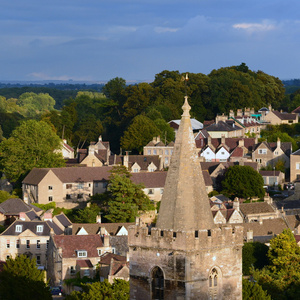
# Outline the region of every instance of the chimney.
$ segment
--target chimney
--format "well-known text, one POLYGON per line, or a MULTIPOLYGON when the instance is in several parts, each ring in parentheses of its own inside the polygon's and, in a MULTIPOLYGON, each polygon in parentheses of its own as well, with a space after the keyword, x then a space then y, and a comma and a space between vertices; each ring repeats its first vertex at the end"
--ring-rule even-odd
POLYGON ((249 241, 253 241, 253 232, 254 231, 250 230, 248 231, 247 232, 247 243, 249 241))
POLYGON ((140 226, 140 219, 141 218, 137 217, 135 219, 135 224, 136 226, 140 226))
POLYGON ((101 224, 102 220, 101 219, 101 213, 99 213, 96 217, 96 223, 101 224))
POLYGON ((221 138, 221 144, 225 145, 225 135, 222 135, 221 138))
POLYGON ((66 144, 67 144, 67 140, 65 139, 63 139, 63 143, 66 144))
POLYGON ((277 143, 277 148, 281 148, 281 142, 279 137, 278 136, 277 143))
POLYGON ((123 164, 128 170, 129 166, 129 155, 127 150, 125 153, 125 156, 123 158, 123 164))
POLYGON ((52 223, 52 213, 50 212, 45 212, 43 216, 43 220, 46 221, 51 221, 52 223))
POLYGON ((234 117, 234 111, 232 110, 230 110, 229 115, 229 117, 234 117))
POLYGON ((236 196, 233 202, 233 208, 239 211, 240 203, 238 198, 236 196))
POLYGON ((95 147, 94 143, 90 142, 92 143, 89 145, 89 149, 88 154, 90 155, 94 155, 95 153, 95 147))
POLYGON ((109 247, 109 236, 107 235, 105 235, 103 239, 103 246, 105 247, 109 247))
POLYGON ((210 146, 211 144, 211 136, 209 135, 207 139, 207 145, 210 146))
POLYGON ((159 143, 161 141, 160 136, 157 136, 157 143, 159 143))
POLYGON ((90 202, 87 202, 86 205, 87 208, 90 208, 91 204, 90 202))
POLYGON ((240 139, 238 142, 238 146, 240 147, 244 147, 244 139, 240 139))
POLYGON ((102 141, 102 135, 99 135, 98 141, 102 141))
POLYGON ((25 212, 20 212, 19 215, 19 219, 23 221, 27 220, 26 219, 26 215, 25 212))

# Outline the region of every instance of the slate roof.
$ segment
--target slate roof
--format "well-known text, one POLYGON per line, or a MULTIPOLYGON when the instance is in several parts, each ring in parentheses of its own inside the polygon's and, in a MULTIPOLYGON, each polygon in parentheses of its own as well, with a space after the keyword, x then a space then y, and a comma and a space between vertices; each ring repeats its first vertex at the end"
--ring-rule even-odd
POLYGON ((277 177, 279 176, 281 172, 280 171, 268 170, 260 170, 259 173, 263 176, 277 176, 277 177))
POLYGON ((292 111, 292 113, 298 113, 299 115, 300 111, 300 106, 297 107, 297 108, 292 111))
POLYGON ((266 202, 255 202, 251 203, 246 203, 240 204, 240 208, 241 212, 245 215, 255 214, 266 213, 275 213, 275 209, 269 204, 266 202))
POLYGON ((64 213, 61 213, 61 214, 54 216, 64 227, 68 227, 72 225, 72 223, 67 217, 64 213))
POLYGON ((104 227, 109 234, 112 235, 116 235, 120 229, 124 226, 127 230, 130 225, 134 225, 136 223, 73 223, 72 230, 72 235, 76 235, 79 231, 83 227, 89 235, 95 235, 99 233, 99 229, 104 227))
POLYGON ((276 116, 282 120, 296 120, 297 116, 296 114, 283 112, 284 113, 282 113, 278 111, 273 111, 273 112, 276 116))
POLYGON ((71 167, 55 168, 36 168, 32 169, 28 175, 27 175, 23 181, 24 184, 38 185, 40 182, 50 170, 57 176, 60 181, 64 183, 81 182, 87 182, 107 180, 110 175, 109 171, 113 168, 105 165, 101 167, 75 167, 69 168, 71 167))
POLYGON ((300 155, 300 149, 298 149, 298 150, 292 153, 292 155, 300 155))
POLYGON ((223 121, 219 121, 218 123, 215 123, 205 128, 208 132, 213 131, 234 131, 242 129, 242 128, 236 125, 234 126, 232 126, 227 123, 223 121))
POLYGON ((141 184, 145 186, 145 188, 157 188, 161 187, 162 188, 164 187, 167 174, 167 172, 165 171, 158 171, 154 172, 143 172, 133 173, 131 177, 132 182, 136 184, 141 184))
POLYGON ((9 226, 1 235, 8 235, 17 236, 28 229, 38 236, 50 236, 51 227, 53 229, 55 234, 59 235, 63 234, 63 231, 55 224, 50 221, 40 221, 36 220, 32 221, 25 221, 17 220, 9 226), (22 225, 22 231, 20 232, 16 232, 16 225, 22 225), (43 225, 43 231, 41 232, 37 232, 37 226, 39 225, 43 225))
POLYGON ((57 235, 53 237, 54 242, 57 248, 62 248, 62 254, 63 258, 73 258, 77 257, 77 255, 76 251, 78 250, 82 250, 87 251, 87 257, 99 257, 98 253, 97 248, 103 247, 103 243, 101 237, 98 235, 67 235, 57 236, 57 235))
MULTIPOLYGON (((9 215, 19 215, 20 212, 28 212, 32 210, 33 209, 32 206, 28 205, 22 200, 18 198, 12 198, 10 199, 9 199, 0 204, 0 211, 2 214, 9 215)), ((40 210, 39 208, 38 211, 40 210)))

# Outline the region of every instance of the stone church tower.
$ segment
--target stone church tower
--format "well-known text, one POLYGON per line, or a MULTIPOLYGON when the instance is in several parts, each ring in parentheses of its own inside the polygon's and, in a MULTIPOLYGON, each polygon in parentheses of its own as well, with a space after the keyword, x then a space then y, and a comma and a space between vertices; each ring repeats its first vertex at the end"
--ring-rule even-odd
POLYGON ((132 226, 129 230, 130 282, 130 299, 143 300, 157 299, 172 300, 188 300, 211 299, 242 300, 242 227, 218 227, 214 224, 200 164, 195 145, 190 119, 190 108, 186 96, 183 108, 183 112, 167 177, 156 227, 150 230, 146 227, 132 226))

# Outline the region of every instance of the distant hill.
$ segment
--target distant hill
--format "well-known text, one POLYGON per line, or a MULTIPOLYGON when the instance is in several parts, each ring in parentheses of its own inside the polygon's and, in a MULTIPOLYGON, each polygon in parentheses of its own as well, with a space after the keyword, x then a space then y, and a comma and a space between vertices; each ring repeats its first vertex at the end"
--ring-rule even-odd
POLYGON ((282 80, 283 83, 286 90, 286 94, 291 94, 298 90, 299 88, 300 90, 300 79, 292 79, 288 80, 282 80))

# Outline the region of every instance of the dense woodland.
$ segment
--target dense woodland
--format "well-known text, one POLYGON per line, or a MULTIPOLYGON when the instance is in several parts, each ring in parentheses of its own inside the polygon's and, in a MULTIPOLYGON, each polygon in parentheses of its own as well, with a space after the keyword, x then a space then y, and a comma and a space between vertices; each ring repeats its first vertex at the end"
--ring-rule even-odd
POLYGON ((253 107, 257 109, 270 104, 276 109, 290 111, 300 105, 300 90, 286 96, 284 86, 282 81, 261 71, 252 71, 243 63, 239 65, 213 70, 208 76, 200 73, 189 73, 187 81, 184 74, 174 71, 163 71, 155 76, 155 80, 151 83, 140 83, 132 85, 126 85, 126 80, 116 77, 100 88, 100 85, 90 86, 82 85, 76 86, 71 90, 69 85, 56 85, 49 85, 45 87, 5 87, 0 90, 0 124, 3 137, 8 138, 22 120, 31 119, 44 120, 54 127, 58 136, 66 138, 73 147, 86 147, 90 141, 95 141, 101 133, 104 140, 110 141, 113 153, 119 153, 120 149, 132 151, 136 153, 141 152, 143 145, 155 135, 161 135, 165 141, 170 141, 175 138, 167 123, 167 121, 180 118, 182 105, 184 97, 187 93, 192 108, 191 115, 200 121, 213 119, 219 113, 228 113, 230 109, 253 107))

